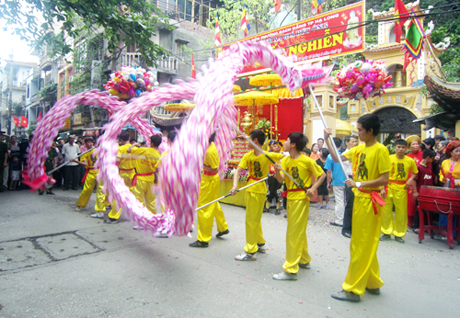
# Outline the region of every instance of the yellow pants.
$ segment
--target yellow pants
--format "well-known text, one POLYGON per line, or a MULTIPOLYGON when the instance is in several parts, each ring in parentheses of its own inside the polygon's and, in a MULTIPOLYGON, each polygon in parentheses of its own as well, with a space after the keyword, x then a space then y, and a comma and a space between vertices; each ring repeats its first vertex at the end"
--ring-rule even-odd
POLYGON ((257 252, 258 248, 258 244, 265 244, 266 242, 263 236, 262 228, 261 219, 266 198, 266 194, 262 194, 247 192, 246 195, 246 241, 247 243, 244 249, 246 253, 253 253, 257 252))
MULTIPOLYGON (((217 202, 197 211, 198 227, 198 233, 197 240, 203 242, 209 242, 212 237, 212 231, 214 219, 215 217, 218 232, 223 232, 228 229, 228 225, 226 222, 224 214, 218 201, 217 202)), ((218 198, 219 193, 220 179, 218 178, 211 180, 201 180, 198 201, 198 207, 206 204, 218 198)))
POLYGON ((106 201, 106 197, 102 190, 102 183, 97 183, 97 174, 88 173, 85 181, 83 189, 78 200, 76 204, 77 207, 85 208, 93 192, 94 187, 97 185, 96 199, 95 210, 97 212, 106 212, 106 207, 105 203, 106 201))
POLYGON ((156 214, 155 205, 155 195, 152 191, 151 187, 153 186, 153 182, 148 182, 144 180, 142 180, 138 177, 136 184, 132 189, 133 194, 134 194, 138 201, 140 201, 151 213, 156 214))
POLYGON ((388 187, 387 197, 385 199, 386 205, 382 207, 382 221, 381 232, 389 235, 393 234, 394 236, 403 237, 405 236, 407 229, 408 214, 407 213, 407 190, 396 190, 388 187), (394 222, 393 219, 393 205, 395 207, 394 222))
MULTIPOLYGON (((125 184, 129 189, 133 193, 132 180, 134 176, 134 171, 128 171, 126 172, 120 171, 120 175, 122 178, 125 184)), ((113 200, 111 206, 111 211, 109 212, 108 217, 112 219, 119 219, 121 215, 121 209, 117 210, 117 204, 115 200, 113 200)))
POLYGON ((379 266, 377 256, 377 252, 380 236, 381 217, 380 216, 380 206, 378 206, 379 214, 375 215, 371 199, 359 197, 355 196, 352 217, 352 227, 353 231, 350 243, 350 262, 346 278, 342 286, 344 291, 350 291, 359 295, 364 295, 366 287, 372 289, 381 288, 384 284, 379 276, 379 266))
POLYGON ((302 264, 310 263, 311 259, 308 250, 307 236, 306 232, 309 213, 309 207, 310 203, 308 198, 303 200, 287 200, 287 222, 288 222, 286 234, 286 260, 283 266, 284 271, 290 273, 297 273, 299 269, 299 262, 302 264))

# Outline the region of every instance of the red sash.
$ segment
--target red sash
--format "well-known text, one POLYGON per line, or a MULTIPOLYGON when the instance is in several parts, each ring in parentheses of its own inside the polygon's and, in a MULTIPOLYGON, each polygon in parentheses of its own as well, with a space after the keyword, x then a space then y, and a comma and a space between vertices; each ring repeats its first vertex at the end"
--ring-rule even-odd
POLYGON ((286 198, 289 191, 290 192, 294 192, 303 191, 303 189, 299 188, 295 188, 297 189, 289 189, 285 191, 281 194, 281 197, 286 198))
POLYGON ((377 205, 383 206, 387 204, 386 203, 382 197, 380 195, 379 191, 375 190, 374 191, 370 191, 359 188, 358 189, 358 190, 364 193, 367 193, 371 195, 371 199, 373 204, 374 212, 375 216, 376 215, 378 214, 377 205))
POLYGON ((149 176, 155 174, 152 172, 148 173, 139 174, 141 173, 135 173, 135 174, 132 181, 132 186, 135 186, 137 183, 137 177, 140 176, 149 176))
POLYGON ((261 180, 262 179, 258 178, 252 176, 248 176, 247 180, 249 183, 249 179, 250 181, 251 179, 257 181, 261 180))
POLYGON ((405 184, 407 180, 389 180, 389 183, 400 184, 398 185, 403 185, 405 184))
POLYGON ((90 170, 95 170, 95 168, 86 168, 86 171, 81 181, 83 183, 84 183, 90 170))
POLYGON ((206 170, 203 170, 203 174, 209 176, 213 176, 217 174, 218 173, 214 173, 206 170))

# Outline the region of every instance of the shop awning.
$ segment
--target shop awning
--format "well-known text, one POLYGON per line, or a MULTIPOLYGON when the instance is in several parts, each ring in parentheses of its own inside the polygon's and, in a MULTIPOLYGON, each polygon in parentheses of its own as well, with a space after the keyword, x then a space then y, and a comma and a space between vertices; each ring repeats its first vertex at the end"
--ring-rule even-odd
POLYGON ((339 119, 336 119, 336 136, 347 136, 352 134, 356 134, 359 132, 358 131, 354 126, 347 122, 339 119))
POLYGON ((455 125, 458 120, 460 120, 460 114, 451 113, 447 111, 439 113, 413 120, 413 122, 424 123, 426 126, 422 129, 426 131, 435 127, 443 130, 450 131, 455 130, 455 125))

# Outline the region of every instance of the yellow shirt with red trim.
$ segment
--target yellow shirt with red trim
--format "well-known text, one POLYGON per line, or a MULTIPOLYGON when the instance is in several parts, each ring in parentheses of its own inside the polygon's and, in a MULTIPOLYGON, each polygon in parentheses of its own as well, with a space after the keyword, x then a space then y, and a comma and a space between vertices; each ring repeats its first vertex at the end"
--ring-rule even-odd
MULTIPOLYGON (((381 174, 385 173, 390 171, 389 150, 384 146, 378 142, 372 146, 368 147, 363 143, 351 149, 342 155, 352 162, 353 172, 353 180, 356 182, 370 181, 379 178, 381 174)), ((353 189, 355 196, 361 197, 370 197, 370 194, 362 192, 355 188, 353 189)), ((382 187, 376 188, 362 188, 363 190, 370 191, 379 191, 382 187)))
MULTIPOLYGON (((205 156, 204 161, 203 160, 204 165, 208 166, 213 169, 217 169, 219 167, 220 159, 219 161, 219 156, 217 148, 214 143, 215 142, 211 142, 209 145, 208 150, 207 148, 205 156)), ((202 180, 209 181, 217 179, 219 179, 219 175, 217 172, 216 174, 211 176, 211 175, 202 174, 202 180)))
MULTIPOLYGON (((128 142, 127 144, 119 146, 118 151, 117 157, 120 159, 119 169, 133 169, 134 167, 135 163, 135 159, 133 159, 129 158, 127 151, 128 148, 132 146, 128 142)), ((120 171, 123 173, 131 173, 131 172, 125 171, 120 171)), ((134 173, 134 169, 132 172, 132 173, 134 173)))
POLYGON ((80 160, 82 161, 86 161, 88 165, 87 164, 86 169, 90 169, 88 173, 97 175, 99 171, 98 169, 94 169, 95 161, 96 163, 97 157, 95 156, 93 156, 94 148, 93 150, 81 156, 80 160))
MULTIPOLYGON (((244 155, 238 166, 244 169, 249 168, 248 175, 248 179, 250 175, 251 176, 258 179, 262 179, 267 176, 270 166, 273 163, 262 153, 258 156, 254 155, 254 151, 250 151, 244 155)), ((247 189, 247 193, 248 192, 263 194, 267 194, 267 188, 265 182, 259 182, 259 183, 247 189)), ((267 155, 276 162, 283 158, 283 154, 276 153, 272 152, 265 152, 266 156, 267 155)), ((258 181, 256 180, 252 179, 248 181, 248 185, 258 181)))
POLYGON ((390 173, 389 177, 390 183, 389 181, 388 187, 396 190, 405 190, 405 184, 409 178, 409 170, 414 174, 418 174, 418 170, 415 162, 411 157, 406 156, 402 159, 397 158, 396 154, 392 154, 394 155, 390 155, 390 173), (393 183, 390 181, 395 181, 398 183, 393 183))
MULTIPOLYGON (((324 172, 322 168, 311 158, 307 156, 302 154, 299 158, 293 159, 289 156, 282 159, 281 164, 282 168, 288 173, 300 184, 306 189, 312 185, 312 176, 315 176, 315 178, 319 178, 324 172)), ((301 191, 288 191, 287 196, 287 200, 302 200, 307 198, 309 201, 309 198, 303 190, 301 191)), ((285 176, 285 180, 286 186, 288 190, 301 188, 295 184, 289 177, 285 176)))
POLYGON ((159 151, 153 148, 141 147, 142 148, 133 147, 131 150, 131 154, 138 156, 145 156, 145 158, 136 158, 135 165, 135 170, 137 174, 151 174, 147 176, 137 176, 137 180, 142 180, 148 182, 154 182, 155 178, 154 174, 152 173, 156 171, 156 164, 160 157, 159 151))

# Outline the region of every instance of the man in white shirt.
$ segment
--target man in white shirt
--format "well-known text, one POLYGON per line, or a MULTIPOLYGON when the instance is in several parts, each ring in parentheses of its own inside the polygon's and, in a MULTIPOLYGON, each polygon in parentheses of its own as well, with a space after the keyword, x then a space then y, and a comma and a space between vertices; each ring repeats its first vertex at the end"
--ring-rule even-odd
POLYGON ((64 191, 69 189, 70 182, 72 182, 72 190, 78 190, 77 185, 78 187, 78 170, 79 166, 76 160, 80 151, 79 146, 74 142, 76 137, 75 135, 69 136, 68 143, 63 146, 62 152, 65 157, 65 161, 70 161, 64 168, 64 175, 65 173, 64 181, 64 185, 63 189, 64 191))
MULTIPOLYGON (((343 221, 342 235, 349 238, 351 237, 352 227, 351 228, 352 220, 352 215, 354 195, 351 187, 345 187, 346 203, 343 221)), ((344 152, 345 153, 351 149, 359 144, 358 137, 350 135, 344 138, 345 143, 347 148, 344 152)), ((352 178, 352 162, 346 160, 343 164, 347 174, 347 178, 352 178)))

